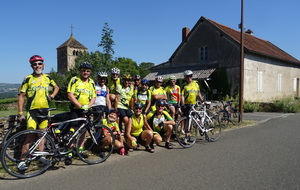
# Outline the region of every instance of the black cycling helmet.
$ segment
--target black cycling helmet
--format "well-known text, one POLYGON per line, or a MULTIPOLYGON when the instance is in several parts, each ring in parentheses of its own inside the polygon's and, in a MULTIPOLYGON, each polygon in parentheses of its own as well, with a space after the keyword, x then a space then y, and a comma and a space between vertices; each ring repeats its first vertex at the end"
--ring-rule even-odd
POLYGON ((82 62, 81 64, 80 62, 79 69, 84 68, 88 69, 92 69, 92 65, 88 62, 82 62))
POLYGON ((156 106, 166 106, 167 105, 165 101, 165 100, 160 99, 162 100, 157 100, 156 102, 156 106))
POLYGON ((145 105, 140 102, 136 102, 135 104, 134 102, 134 108, 143 108, 144 106, 145 105))
POLYGON ((116 109, 111 109, 110 111, 109 109, 108 115, 112 113, 116 113, 117 116, 119 116, 119 111, 116 109))
POLYGON ((31 64, 36 61, 40 61, 44 62, 44 59, 39 55, 32 55, 34 56, 30 57, 29 61, 31 64))

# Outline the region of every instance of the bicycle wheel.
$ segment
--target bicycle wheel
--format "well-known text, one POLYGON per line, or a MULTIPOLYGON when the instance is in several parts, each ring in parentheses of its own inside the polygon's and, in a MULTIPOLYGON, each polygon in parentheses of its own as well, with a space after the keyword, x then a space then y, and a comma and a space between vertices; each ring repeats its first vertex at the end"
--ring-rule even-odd
POLYGON ((77 139, 76 146, 79 158, 84 162, 90 164, 97 164, 105 161, 112 153, 114 149, 115 138, 111 129, 103 125, 97 125, 88 129, 86 127, 79 135, 77 139), (103 131, 106 130, 111 136, 111 142, 105 141, 107 142, 103 142, 103 131), (81 151, 79 148, 80 146, 82 149, 81 151))
POLYGON ((218 140, 221 134, 221 131, 223 127, 218 116, 219 115, 213 115, 205 118, 205 122, 204 126, 206 130, 205 134, 206 140, 210 142, 214 142, 218 140))
POLYGON ((231 120, 232 124, 234 124, 235 125, 240 123, 240 113, 237 109, 233 109, 230 115, 231 120))
POLYGON ((193 146, 196 142, 198 134, 197 126, 194 122, 194 121, 191 122, 191 126, 190 127, 186 126, 188 125, 188 118, 186 117, 182 117, 176 124, 174 128, 177 141, 181 146, 185 148, 189 148, 193 146))
POLYGON ((4 146, 0 154, 2 166, 6 172, 15 177, 22 178, 27 178, 36 176, 41 174, 46 171, 51 164, 51 160, 53 153, 55 149, 55 145, 53 141, 49 135, 44 135, 44 132, 36 130, 26 130, 17 133, 10 138, 4 146), (32 139, 28 145, 28 151, 24 152, 25 156, 21 161, 21 156, 22 148, 27 137, 32 139), (45 145, 43 150, 38 150, 40 143, 44 143, 49 145, 46 149, 45 145), (18 146, 16 146, 16 142, 19 142, 18 146))

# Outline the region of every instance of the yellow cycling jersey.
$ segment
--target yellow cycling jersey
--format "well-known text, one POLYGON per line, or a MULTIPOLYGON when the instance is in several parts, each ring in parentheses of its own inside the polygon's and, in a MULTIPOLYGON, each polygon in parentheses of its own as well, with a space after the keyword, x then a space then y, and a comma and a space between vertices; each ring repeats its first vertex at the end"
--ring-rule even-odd
POLYGON ((102 119, 100 123, 103 125, 107 126, 109 128, 114 132, 120 131, 119 127, 117 122, 110 122, 106 119, 102 119))
POLYGON ((42 74, 41 77, 37 77, 34 73, 25 77, 20 88, 20 92, 26 93, 27 99, 27 107, 26 105, 27 110, 37 109, 44 108, 49 108, 47 97, 49 94, 49 86, 56 86, 55 82, 51 77, 46 74, 42 74))
MULTIPOLYGON (((89 81, 87 82, 82 81, 80 77, 76 77, 72 77, 68 85, 67 93, 73 93, 75 97, 81 105, 85 105, 89 104, 91 99, 96 97, 95 84, 93 80, 91 79, 87 80, 89 81)), ((74 109, 81 109, 76 107, 75 107, 74 109)))
POLYGON ((162 111, 162 114, 160 118, 157 117, 157 115, 156 111, 153 111, 148 114, 147 115, 147 120, 149 124, 153 130, 153 131, 157 132, 161 132, 159 131, 163 130, 163 126, 160 126, 159 124, 164 121, 169 121, 173 120, 173 119, 167 111, 162 111))
POLYGON ((112 80, 108 85, 110 93, 111 94, 116 94, 116 89, 118 85, 121 85, 120 80, 120 79, 119 77, 116 81, 116 84, 112 83, 114 82, 112 80))
POLYGON ((133 86, 130 86, 125 88, 124 89, 122 85, 117 85, 116 92, 119 96, 118 101, 118 108, 124 109, 128 109, 129 107, 130 101, 134 94, 134 91, 133 86))
POLYGON ((184 104, 196 104, 197 102, 197 96, 200 90, 200 88, 197 82, 198 81, 193 81, 189 84, 187 84, 185 83, 182 89, 182 93, 181 91, 182 96, 184 96, 185 100, 184 104))
POLYGON ((134 94, 134 98, 138 100, 136 101, 143 103, 141 104, 146 105, 148 99, 149 102, 151 99, 151 94, 149 90, 143 91, 139 90, 135 90, 134 94))
POLYGON ((138 122, 136 115, 132 115, 131 120, 132 118, 132 123, 131 130, 130 134, 134 136, 138 136, 143 132, 144 122, 144 116, 142 115, 140 115, 140 119, 138 122))

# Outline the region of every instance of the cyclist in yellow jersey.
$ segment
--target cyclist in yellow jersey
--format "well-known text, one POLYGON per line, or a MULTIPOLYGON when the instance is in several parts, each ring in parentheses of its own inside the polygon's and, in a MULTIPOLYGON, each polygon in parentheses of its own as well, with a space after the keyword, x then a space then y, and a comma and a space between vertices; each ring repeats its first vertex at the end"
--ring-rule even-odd
POLYGON ((142 112, 144 105, 140 102, 136 102, 134 105, 134 113, 129 120, 129 124, 127 126, 125 134, 127 145, 130 148, 137 149, 138 144, 145 146, 145 150, 151 153, 155 152, 154 151, 154 146, 150 147, 150 144, 152 140, 153 136, 153 131, 149 125, 147 121, 146 116, 142 114, 142 112))
POLYGON ((186 70, 184 73, 184 75, 186 83, 184 83, 181 94, 182 94, 182 98, 181 103, 187 105, 187 106, 191 105, 195 105, 197 103, 197 99, 198 97, 200 101, 203 101, 203 98, 200 92, 200 88, 197 82, 192 79, 193 72, 190 70, 186 70))
POLYGON ((149 124, 153 130, 154 135, 153 140, 158 146, 162 140, 161 134, 162 135, 166 134, 165 143, 165 147, 168 149, 172 149, 173 145, 170 143, 170 139, 172 134, 173 125, 175 125, 175 122, 168 112, 164 111, 166 104, 165 100, 157 100, 156 103, 156 109, 155 111, 151 111, 147 116, 147 120, 149 124))
POLYGON ((112 68, 111 71, 111 80, 109 82, 108 86, 110 93, 109 97, 112 103, 113 105, 115 101, 115 99, 116 89, 117 85, 121 85, 120 79, 119 77, 120 73, 120 69, 116 68, 112 68))
POLYGON ((155 104, 156 100, 166 100, 167 98, 166 92, 165 91, 163 87, 162 86, 162 85, 164 81, 164 80, 161 76, 157 76, 155 79, 155 84, 149 88, 149 90, 151 94, 151 109, 153 112, 156 108, 155 104))
POLYGON ((144 114, 148 114, 150 110, 151 100, 151 94, 149 90, 148 91, 148 87, 149 81, 146 79, 142 79, 140 87, 137 88, 134 92, 134 102, 140 102, 144 105, 144 109, 142 113, 144 114))
MULTIPOLYGON (((72 104, 71 105, 71 109, 72 117, 73 119, 84 116, 83 115, 83 111, 88 109, 94 104, 96 97, 95 85, 94 81, 90 78, 90 75, 92 70, 92 66, 90 63, 86 62, 82 62, 79 67, 80 76, 78 77, 76 76, 71 78, 70 82, 69 82, 67 91, 68 93, 68 97, 72 104)), ((78 123, 73 121, 72 125, 73 129, 78 127, 78 123)), ((79 148, 79 153, 81 153, 82 148, 79 148)), ((82 141, 81 145, 83 145, 83 140, 85 139, 82 139, 82 141)), ((85 154, 84 157, 86 156, 85 154)))
MULTIPOLYGON (((29 61, 33 70, 33 73, 27 76, 24 80, 20 88, 20 93, 18 97, 18 119, 20 120, 25 119, 23 112, 23 107, 26 96, 27 100, 27 107, 26 105, 27 113, 27 129, 37 129, 37 124, 40 130, 44 130, 48 125, 48 120, 41 120, 35 116, 42 115, 46 115, 49 113, 41 108, 49 108, 49 102, 55 97, 59 90, 59 88, 55 82, 55 81, 51 79, 48 75, 42 73, 45 67, 44 60, 41 56, 37 55, 33 55, 35 56, 30 57, 29 61), (49 96, 49 86, 53 86, 53 92, 49 96)), ((26 159, 24 154, 28 151, 29 143, 36 137, 30 136, 32 135, 28 135, 23 145, 20 160, 26 159)), ((18 170, 25 170, 28 168, 25 162, 21 161, 18 165, 18 170)), ((43 151, 44 147, 44 143, 39 143, 39 150, 43 151)))
MULTIPOLYGON (((200 88, 197 82, 192 80, 192 78, 193 72, 190 70, 186 70, 185 72, 184 70, 184 75, 186 83, 184 85, 182 89, 182 102, 181 100, 182 105, 183 105, 181 109, 183 113, 184 116, 188 116, 190 111, 191 105, 195 105, 197 103, 197 99, 198 97, 200 101, 203 101, 203 98, 200 92, 200 88)), ((181 130, 186 136, 186 140, 189 140, 189 131, 184 131, 184 122, 182 122, 181 130)))
POLYGON ((130 85, 131 78, 130 74, 123 74, 122 79, 122 85, 117 85, 116 93, 115 108, 116 109, 117 108, 120 114, 120 119, 119 123, 121 130, 123 129, 122 126, 122 121, 125 125, 125 129, 128 124, 129 119, 132 115, 134 113, 132 113, 130 104, 134 94, 133 86, 130 85))
MULTIPOLYGON (((119 114, 117 110, 113 109, 109 111, 107 118, 101 120, 100 122, 101 124, 106 126, 112 130, 114 135, 115 135, 115 142, 114 147, 117 151, 118 149, 120 153, 123 157, 125 155, 125 151, 123 142, 123 138, 120 131, 118 123, 117 124, 118 114, 119 114)), ((105 146, 110 145, 112 141, 112 137, 111 137, 110 133, 108 133, 106 129, 105 131, 104 129, 103 134, 102 144, 100 148, 105 148, 105 146)))

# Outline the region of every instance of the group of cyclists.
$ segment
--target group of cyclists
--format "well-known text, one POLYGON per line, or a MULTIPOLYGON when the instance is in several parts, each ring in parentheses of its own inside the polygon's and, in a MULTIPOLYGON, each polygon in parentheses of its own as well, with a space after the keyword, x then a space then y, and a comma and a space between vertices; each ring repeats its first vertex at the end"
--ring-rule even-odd
MULTIPOLYGON (((98 119, 96 123, 102 124, 110 128, 116 136, 115 141, 115 147, 121 155, 125 155, 128 151, 132 151, 140 146, 144 146, 147 152, 154 153, 154 144, 160 145, 163 140, 167 149, 174 148, 170 140, 175 121, 178 116, 178 108, 181 107, 182 115, 187 115, 192 104, 196 104, 197 100, 203 101, 198 83, 192 79, 194 73, 190 70, 183 71, 185 82, 181 88, 176 83, 176 76, 169 76, 169 85, 164 88, 162 86, 164 80, 161 76, 157 76, 154 80, 154 85, 150 86, 148 79, 142 79, 139 75, 121 74, 119 68, 112 68, 109 74, 105 71, 98 72, 96 83, 90 76, 93 68, 91 64, 87 62, 82 62, 79 66, 79 75, 71 78, 67 87, 68 98, 72 105, 71 107, 72 119, 82 117, 84 110, 92 109, 96 111, 94 117, 98 119), (108 79, 110 73, 110 81, 108 79)), ((59 88, 55 81, 48 75, 43 73, 45 65, 44 58, 38 55, 33 55, 29 60, 33 73, 26 76, 20 88, 20 92, 18 98, 18 120, 25 119, 23 112, 25 96, 27 100, 26 108, 27 112, 26 118, 27 124, 27 129, 32 129, 45 130, 48 125, 48 120, 40 121, 37 116, 40 114, 48 115, 48 113, 42 113, 35 111, 44 108, 49 108, 49 102, 54 99, 59 90, 59 88), (50 95, 49 91, 49 86, 53 87, 50 95)), ((28 135, 22 147, 21 161, 18 165, 18 170, 25 170, 28 168, 22 160, 33 137, 28 135)), ((110 137, 103 133, 103 140, 109 141, 110 137)), ((73 123, 71 129, 76 131, 77 123, 73 123)), ((79 146, 79 154, 84 154, 79 146)), ((43 146, 38 148, 43 151, 43 146)))

